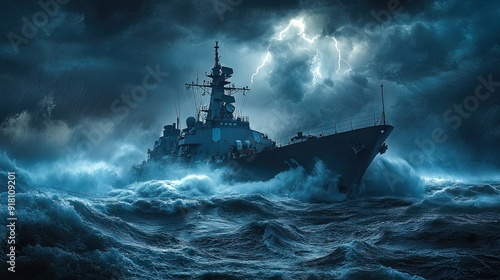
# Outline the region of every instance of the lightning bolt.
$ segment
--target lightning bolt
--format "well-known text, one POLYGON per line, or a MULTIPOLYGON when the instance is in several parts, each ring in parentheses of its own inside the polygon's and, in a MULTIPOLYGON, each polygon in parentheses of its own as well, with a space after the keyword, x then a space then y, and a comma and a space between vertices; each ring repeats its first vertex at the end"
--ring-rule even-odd
POLYGON ((306 34, 305 33, 305 29, 306 27, 303 18, 298 18, 300 19, 292 19, 285 29, 284 29, 280 32, 279 33, 277 37, 272 38, 279 41, 283 40, 283 35, 287 33, 290 29, 292 26, 298 28, 299 30, 298 35, 299 35, 306 41, 312 44, 321 35, 318 35, 312 38, 307 38, 306 34))
MULTIPOLYGON (((308 37, 306 34, 306 25, 304 20, 301 16, 301 18, 291 19, 287 26, 277 33, 276 36, 272 37, 268 45, 267 49, 267 53, 262 62, 251 76, 251 81, 250 85, 254 84, 254 78, 258 75, 260 70, 265 67, 271 58, 271 53, 270 49, 272 45, 273 41, 280 41, 284 40, 286 34, 290 32, 293 26, 297 29, 296 35, 298 35, 306 42, 312 45, 316 42, 317 39, 321 37, 321 35, 317 35, 313 37, 308 37)), ((322 77, 320 70, 321 66, 321 56, 318 50, 312 61, 311 71, 313 75, 313 84, 317 83, 322 77)), ((348 69, 343 72, 344 74, 352 70, 352 67, 346 59, 344 59, 341 51, 339 47, 339 44, 336 38, 332 36, 325 36, 333 39, 335 48, 338 51, 337 68, 334 75, 339 75, 341 68, 342 61, 347 65, 348 69)))
POLYGON ((344 59, 342 59, 347 65, 349 67, 348 69, 344 71, 344 75, 345 74, 349 72, 352 71, 352 67, 348 61, 344 59))
POLYGON ((296 20, 297 19, 292 19, 286 28, 280 32, 279 33, 277 37, 273 37, 273 39, 280 40, 280 42, 283 38, 283 35, 288 32, 292 25, 297 26, 301 31, 303 34, 305 27, 302 19, 296 20))
MULTIPOLYGON (((320 37, 320 35, 310 38, 307 37, 305 33, 305 23, 302 17, 298 19, 292 19, 286 27, 278 33, 278 35, 272 38, 267 48, 267 53, 262 63, 251 76, 251 80, 250 87, 254 82, 254 78, 259 72, 267 63, 271 57, 270 48, 273 40, 282 41, 284 36, 293 26, 299 29, 297 34, 301 36, 301 38, 310 43, 314 43, 316 39, 320 37)), ((319 66, 317 70, 319 71, 319 66)))
POLYGON ((338 75, 341 68, 341 62, 343 62, 347 65, 348 69, 343 72, 345 74, 351 71, 352 71, 352 67, 348 61, 342 57, 342 54, 340 49, 338 45, 338 42, 336 38, 332 36, 331 38, 334 40, 334 44, 338 54, 337 66, 336 75, 338 75))
POLYGON ((332 37, 332 39, 333 39, 335 43, 335 47, 338 53, 338 66, 336 71, 336 75, 338 75, 340 70, 341 65, 342 55, 340 50, 338 46, 338 42, 335 37, 332 37))
POLYGON ((255 73, 253 73, 251 77, 251 81, 250 86, 254 83, 254 77, 259 73, 260 69, 264 67, 269 59, 271 58, 271 54, 270 54, 269 50, 268 50, 266 55, 261 65, 256 69, 255 73))

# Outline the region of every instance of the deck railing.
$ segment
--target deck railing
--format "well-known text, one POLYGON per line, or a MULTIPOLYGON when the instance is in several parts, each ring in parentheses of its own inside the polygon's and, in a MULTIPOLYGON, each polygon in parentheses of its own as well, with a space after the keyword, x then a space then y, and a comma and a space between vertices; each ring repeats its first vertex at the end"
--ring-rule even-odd
MULTIPOLYGON (((297 132, 301 131, 304 137, 313 136, 318 137, 327 136, 333 134, 340 133, 353 130, 382 124, 382 116, 374 114, 375 115, 357 117, 352 119, 334 122, 325 126, 320 126, 313 129, 305 130, 297 130, 297 132)), ((297 134, 294 135, 281 137, 276 139, 276 145, 281 146, 285 146, 291 144, 291 139, 295 136, 297 136, 297 134)))

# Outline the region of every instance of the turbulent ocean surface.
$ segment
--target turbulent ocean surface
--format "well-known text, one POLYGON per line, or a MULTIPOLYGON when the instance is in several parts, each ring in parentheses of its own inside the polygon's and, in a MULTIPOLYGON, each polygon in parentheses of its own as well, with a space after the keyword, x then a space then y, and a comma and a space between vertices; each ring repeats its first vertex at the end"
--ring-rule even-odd
MULTIPOLYGON (((241 183, 225 182, 217 172, 187 171, 172 174, 172 179, 127 181, 99 169, 85 169, 62 172, 56 169, 34 172, 17 169, 16 215, 18 219, 16 273, 7 272, 5 264, 6 246, 4 237, 1 248, 3 267, 1 275, 23 279, 494 279, 500 279, 500 184, 496 182, 466 182, 455 180, 422 179, 403 170, 387 172, 383 161, 377 161, 367 172, 359 198, 349 199, 335 189, 335 177, 318 165, 315 174, 308 175, 299 169, 284 172, 268 182, 241 183)), ((8 197, 3 187, 0 197, 3 209, 8 197)), ((1 177, 5 182, 7 169, 16 167, 5 165, 1 177)), ((8 234, 5 225, 0 231, 3 237, 8 234)))

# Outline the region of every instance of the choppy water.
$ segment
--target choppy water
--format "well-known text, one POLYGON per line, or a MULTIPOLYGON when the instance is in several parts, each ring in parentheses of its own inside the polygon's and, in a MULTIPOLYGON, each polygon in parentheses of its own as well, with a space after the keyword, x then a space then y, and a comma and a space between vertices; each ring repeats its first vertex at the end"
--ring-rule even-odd
MULTIPOLYGON (((48 181, 22 180, 27 174, 18 173, 19 184, 25 184, 16 198, 18 220, 16 274, 17 279, 270 279, 499 279, 500 274, 500 184, 492 182, 479 184, 447 181, 421 183, 417 180, 407 180, 392 188, 374 184, 368 175, 361 198, 349 200, 332 188, 331 174, 322 170, 313 175, 304 175, 299 169, 281 174, 271 181, 239 184, 220 181, 216 175, 199 174, 183 175, 176 180, 153 180, 123 184, 115 182, 97 191, 90 186, 101 179, 82 176, 52 178, 52 186, 48 181), (56 186, 62 182, 76 185, 56 186)), ((1 249, 3 266, 1 275, 12 276, 5 268, 6 244, 3 239, 1 249)), ((3 207, 8 195, 3 189, 0 198, 3 207)), ((1 235, 6 236, 7 228, 1 227, 1 235)))

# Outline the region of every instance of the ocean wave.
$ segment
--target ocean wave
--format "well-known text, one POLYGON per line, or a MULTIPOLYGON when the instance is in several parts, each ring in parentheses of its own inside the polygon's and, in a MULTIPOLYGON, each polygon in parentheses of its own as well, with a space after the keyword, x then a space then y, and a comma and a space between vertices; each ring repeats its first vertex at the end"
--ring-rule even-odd
POLYGON ((420 198, 424 196, 425 185, 424 182, 414 169, 404 160, 399 158, 377 157, 375 159, 367 170, 362 182, 360 189, 361 196, 367 197, 380 196, 405 197, 413 197, 420 198))
MULTIPOLYGON (((400 183, 397 178, 414 173, 403 163, 394 160, 379 162, 379 166, 368 173, 361 198, 349 199, 336 188, 337 178, 319 162, 311 175, 300 168, 286 171, 267 181, 239 183, 225 181, 220 171, 206 172, 200 169, 178 171, 169 178, 128 181, 108 166, 95 166, 89 169, 67 169, 51 183, 50 179, 55 173, 43 173, 47 169, 39 168, 34 171, 19 171, 22 186, 16 196, 16 213, 18 220, 16 251, 20 278, 32 279, 42 274, 44 278, 99 279, 267 279, 335 279, 384 278, 397 279, 498 278, 499 274, 495 269, 500 262, 499 237, 500 188, 498 184, 476 184, 449 181, 438 184, 422 184, 422 179, 412 175, 400 183), (392 192, 382 171, 385 167, 397 181, 392 192)), ((18 168, 13 161, 8 161, 5 168, 18 168)), ((7 201, 7 192, 0 192, 0 201, 7 201)), ((7 236, 7 227, 0 227, 0 234, 7 236)), ((1 246, 0 253, 6 255, 6 246, 1 246)))

